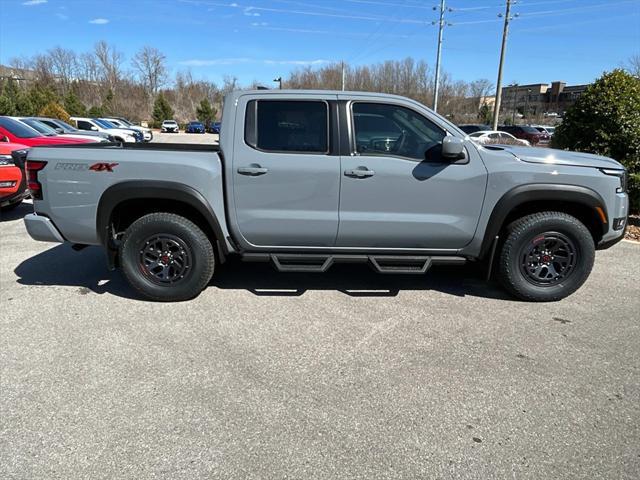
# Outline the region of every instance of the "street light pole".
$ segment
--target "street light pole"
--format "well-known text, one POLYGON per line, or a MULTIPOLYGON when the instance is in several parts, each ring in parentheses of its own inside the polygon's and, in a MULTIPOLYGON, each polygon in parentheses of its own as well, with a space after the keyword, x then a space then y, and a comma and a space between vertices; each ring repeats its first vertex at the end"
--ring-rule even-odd
POLYGON ((504 23, 502 41, 499 65, 496 92, 496 98, 493 117, 492 128, 493 130, 497 130, 499 119, 502 95, 502 79, 506 48, 509 26, 512 0, 506 0, 506 10, 504 18, 504 23))
POLYGON ((436 67, 435 77, 434 96, 434 101, 433 108, 434 112, 437 112, 438 106, 439 84, 440 82, 440 72, 441 60, 442 48, 443 32, 445 24, 444 18, 445 10, 445 0, 441 0, 440 5, 439 27, 438 40, 437 52, 436 67))
POLYGON ((280 76, 276 78, 273 81, 278 83, 279 85, 279 89, 282 89, 282 77, 280 76))

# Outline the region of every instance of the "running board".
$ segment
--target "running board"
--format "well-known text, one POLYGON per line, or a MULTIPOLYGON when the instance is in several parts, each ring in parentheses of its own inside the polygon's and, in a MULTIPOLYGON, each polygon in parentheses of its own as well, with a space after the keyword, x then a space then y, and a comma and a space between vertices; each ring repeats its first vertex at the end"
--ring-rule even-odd
POLYGON ((273 254, 247 253, 241 256, 244 262, 271 262, 278 271, 285 272, 325 273, 334 263, 368 263, 376 272, 384 274, 424 274, 434 265, 464 265, 466 261, 465 257, 451 256, 422 256, 394 255, 322 254, 273 254))

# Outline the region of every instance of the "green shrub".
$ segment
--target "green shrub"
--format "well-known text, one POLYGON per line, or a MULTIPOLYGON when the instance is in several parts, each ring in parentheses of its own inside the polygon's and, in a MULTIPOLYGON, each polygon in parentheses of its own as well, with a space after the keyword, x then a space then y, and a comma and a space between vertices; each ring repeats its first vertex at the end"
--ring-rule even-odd
POLYGON ((640 173, 630 174, 629 179, 628 188, 630 204, 630 213, 640 213, 640 173))
POLYGON ((567 111, 562 124, 557 127, 552 142, 553 147, 593 153, 613 158, 623 164, 627 169, 630 175, 631 213, 640 212, 640 204, 638 200, 640 167, 640 79, 620 69, 605 74, 589 87, 567 111))
POLYGON ((67 123, 71 123, 70 116, 61 105, 55 102, 50 102, 37 113, 41 116, 58 119, 67 123))

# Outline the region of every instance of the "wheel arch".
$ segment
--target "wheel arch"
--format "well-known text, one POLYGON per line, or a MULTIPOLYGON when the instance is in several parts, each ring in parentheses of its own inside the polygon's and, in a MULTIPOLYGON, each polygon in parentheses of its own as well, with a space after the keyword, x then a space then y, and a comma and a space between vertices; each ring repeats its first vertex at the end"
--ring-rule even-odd
POLYGON ((608 229, 608 214, 605 202, 597 192, 587 187, 573 185, 553 184, 529 184, 516 187, 505 193, 494 206, 487 225, 480 252, 480 257, 484 258, 490 251, 496 236, 512 221, 523 216, 544 211, 558 211, 570 214, 576 217, 589 229, 596 245, 608 229))
POLYGON ((147 180, 136 180, 118 183, 111 186, 103 193, 98 204, 96 220, 96 226, 100 243, 109 247, 109 229, 115 219, 119 221, 118 230, 129 225, 138 218, 148 213, 161 212, 176 213, 190 219, 206 232, 209 237, 218 244, 218 252, 224 255, 228 254, 222 228, 214 211, 204 196, 198 191, 192 187, 178 182, 147 180))

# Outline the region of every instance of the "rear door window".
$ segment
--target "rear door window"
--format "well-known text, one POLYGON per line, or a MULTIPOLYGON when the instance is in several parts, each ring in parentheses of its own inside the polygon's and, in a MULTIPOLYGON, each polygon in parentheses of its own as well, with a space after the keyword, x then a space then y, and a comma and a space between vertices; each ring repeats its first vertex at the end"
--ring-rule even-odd
POLYGON ((248 103, 245 121, 245 140, 248 145, 259 150, 272 152, 328 153, 328 136, 328 104, 323 101, 305 101, 253 100, 248 103))

